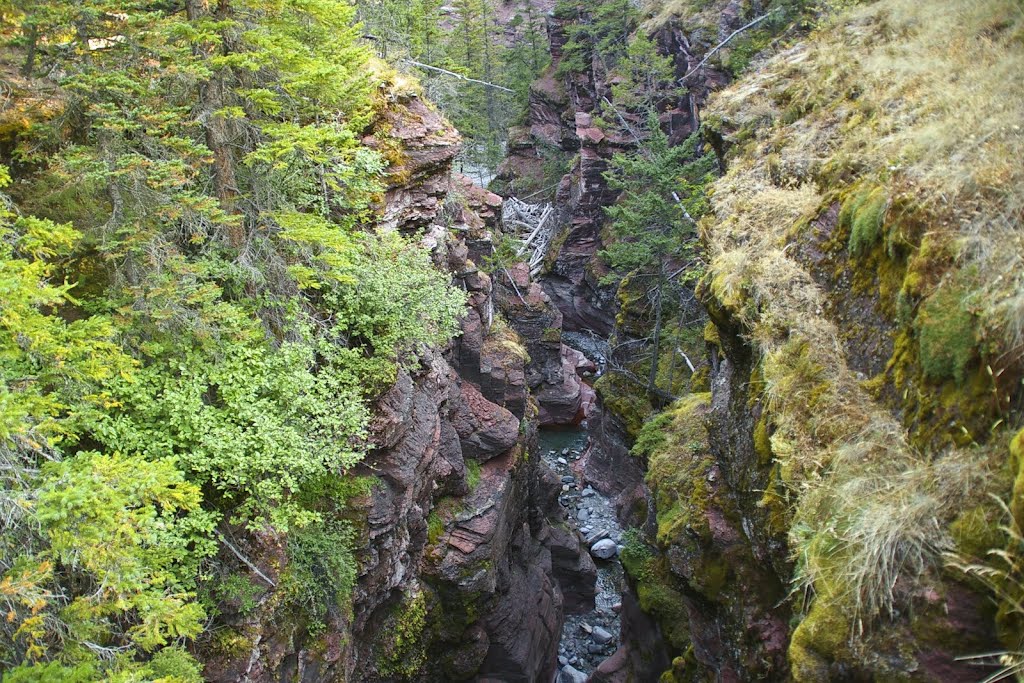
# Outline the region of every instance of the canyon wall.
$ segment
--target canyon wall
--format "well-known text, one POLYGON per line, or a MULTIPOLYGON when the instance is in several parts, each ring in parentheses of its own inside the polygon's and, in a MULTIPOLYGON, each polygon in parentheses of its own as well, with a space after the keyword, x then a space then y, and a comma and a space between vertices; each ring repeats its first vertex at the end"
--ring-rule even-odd
MULTIPOLYGON (((469 307, 462 322, 462 332, 447 349, 423 349, 416 370, 401 372, 395 385, 377 402, 371 427, 372 450, 353 474, 370 482, 367 493, 357 498, 350 512, 358 530, 359 569, 350 609, 331 609, 327 624, 315 630, 294 615, 276 612, 275 590, 261 594, 256 605, 221 615, 225 625, 206 658, 210 680, 390 681, 395 680, 549 680, 554 673, 565 589, 577 600, 594 581, 594 565, 574 534, 562 528, 563 514, 557 499, 561 483, 537 458, 536 431, 539 422, 572 424, 583 418, 585 393, 575 369, 587 364, 560 344, 561 318, 536 285, 525 285, 527 297, 512 303, 496 296, 491 277, 480 269, 481 258, 489 253, 502 199, 451 173, 460 138, 440 114, 417 97, 403 97, 390 105, 366 140, 385 145, 392 161, 378 229, 404 232, 433 248, 437 266, 451 272, 456 284, 467 292, 469 307), (502 310, 509 310, 526 334, 521 336, 502 319, 502 310)), ((252 537, 244 551, 268 580, 279 581, 286 560, 278 538, 252 537)))
MULTIPOLYGON (((991 123, 982 149, 955 152, 952 140, 935 140, 917 117, 962 85, 951 73, 966 69, 985 82, 980 108, 1000 112, 1007 71, 1020 55, 1011 40, 1020 23, 1006 3, 960 4, 948 11, 902 3, 870 3, 819 32, 806 32, 816 17, 745 35, 710 54, 711 49, 759 16, 789 10, 780 3, 717 2, 697 10, 654 8, 645 27, 689 90, 661 111, 661 126, 677 143, 699 127, 724 176, 712 189, 712 211, 700 224, 709 266, 695 292, 700 309, 687 319, 690 342, 679 349, 696 362, 679 398, 653 397, 615 368, 597 384, 601 405, 592 448, 581 470, 594 486, 617 497, 621 517, 639 530, 621 556, 631 578, 622 647, 592 680, 778 680, 975 680, 999 664, 969 656, 1020 646, 1020 615, 1012 608, 1016 525, 993 499, 1009 500, 1019 457, 1022 365, 1015 325, 1019 256, 995 256, 1002 248, 1020 254, 1019 170, 1009 171, 1020 133, 1004 118, 991 123), (990 29, 993 42, 974 66, 941 50, 942 30, 969 42, 990 29), (918 155, 930 143, 959 156, 957 174, 941 154, 918 155), (662 648, 674 658, 668 671, 651 670, 662 648), (903 60, 933 59, 925 73, 904 68, 903 60)), ((529 122, 515 132, 496 190, 536 184, 552 148, 573 156, 555 194, 562 218, 541 282, 571 331, 587 330, 609 339, 613 349, 651 334, 653 312, 628 277, 610 286, 598 252, 608 240, 603 209, 617 200, 603 175, 611 155, 632 145, 594 123, 608 89, 596 67, 557 78, 568 25, 555 16, 549 20, 553 69, 532 87, 529 122)))

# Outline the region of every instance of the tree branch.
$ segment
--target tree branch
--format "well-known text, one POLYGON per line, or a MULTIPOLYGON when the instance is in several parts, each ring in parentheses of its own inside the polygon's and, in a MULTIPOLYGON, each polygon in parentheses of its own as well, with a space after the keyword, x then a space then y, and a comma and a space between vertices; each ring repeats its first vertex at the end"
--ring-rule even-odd
POLYGON ((462 80, 479 84, 506 92, 515 94, 514 90, 495 84, 485 81, 472 78, 461 74, 437 67, 429 65, 410 59, 404 59, 405 62, 417 67, 442 73, 462 80))
POLYGON ((268 577, 253 563, 248 559, 231 543, 224 536, 219 530, 215 530, 215 533, 224 545, 240 560, 249 568, 272 587, 276 587, 276 583, 268 577))
POLYGON ((766 19, 781 8, 777 7, 752 21, 730 34, 727 38, 717 45, 691 70, 678 80, 681 83, 705 65, 708 60, 718 51, 728 43, 736 36, 742 32, 760 23, 766 19))

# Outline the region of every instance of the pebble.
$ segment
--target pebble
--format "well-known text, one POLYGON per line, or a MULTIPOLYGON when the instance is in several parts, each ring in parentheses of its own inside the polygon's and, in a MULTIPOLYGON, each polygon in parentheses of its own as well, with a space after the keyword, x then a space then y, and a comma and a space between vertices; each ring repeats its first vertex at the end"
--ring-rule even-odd
POLYGON ((590 533, 591 532, 591 528, 589 526, 585 526, 579 529, 580 533, 584 534, 585 535, 590 533))
POLYGON ((566 448, 562 450, 561 455, 565 456, 569 455, 570 451, 568 448, 566 448))
POLYGON ((588 652, 592 654, 601 654, 605 648, 601 645, 595 644, 591 644, 587 646, 588 652))
POLYGON ((591 635, 596 644, 603 645, 610 642, 613 638, 612 634, 603 628, 599 626, 593 628, 591 635))
POLYGON ((557 457, 557 462, 561 464, 565 465, 567 464, 567 460, 565 458, 561 457, 559 457, 558 459, 557 457))
POLYGON ((578 521, 583 522, 587 521, 590 513, 585 509, 581 509, 577 514, 578 521))
POLYGON ((568 484, 563 484, 562 486, 562 490, 563 492, 567 492, 571 489, 570 488, 568 484))
POLYGON ((593 631, 593 628, 588 624, 586 622, 581 622, 580 624, 580 628, 585 632, 590 635, 593 631))
POLYGON ((561 654, 558 658, 559 665, 564 667, 565 666, 569 664, 568 658, 561 654))
POLYGON ((623 603, 619 602, 612 605, 611 608, 613 612, 618 613, 622 610, 622 604, 623 603))
POLYGON ((590 497, 595 495, 595 491, 589 486, 587 486, 581 493, 582 498, 583 497, 590 497))
POLYGON ((602 529, 586 537, 586 544, 591 545, 600 540, 608 537, 609 533, 606 529, 602 529))
POLYGON ((565 475, 561 477, 561 481, 564 483, 574 483, 576 478, 571 475, 565 475))

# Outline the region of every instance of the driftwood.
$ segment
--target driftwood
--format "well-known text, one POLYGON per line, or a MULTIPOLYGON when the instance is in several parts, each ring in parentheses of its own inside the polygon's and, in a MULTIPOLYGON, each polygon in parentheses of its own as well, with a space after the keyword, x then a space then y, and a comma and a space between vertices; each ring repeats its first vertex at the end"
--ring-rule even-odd
POLYGON ((516 252, 518 257, 529 256, 523 259, 529 266, 531 275, 537 275, 541 269, 553 236, 554 228, 554 207, 549 204, 530 204, 515 198, 510 198, 503 203, 503 222, 506 228, 511 228, 510 232, 521 240, 516 252))

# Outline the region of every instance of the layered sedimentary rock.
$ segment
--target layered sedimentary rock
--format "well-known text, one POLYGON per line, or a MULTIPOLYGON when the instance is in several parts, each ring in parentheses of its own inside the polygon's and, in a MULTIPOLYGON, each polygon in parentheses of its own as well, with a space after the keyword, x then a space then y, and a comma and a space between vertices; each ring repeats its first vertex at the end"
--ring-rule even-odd
MULTIPOLYGON (((414 96, 392 104, 382 116, 372 137, 393 161, 379 228, 419 234, 469 297, 461 334, 448 349, 422 350, 416 367, 400 373, 395 385, 378 400, 371 428, 372 451, 353 473, 370 479, 369 491, 352 505, 359 536, 359 575, 354 586, 351 612, 335 608, 313 633, 305 623, 274 613, 274 589, 264 593, 257 608, 224 617, 232 626, 231 639, 208 658, 207 671, 212 680, 382 681, 399 679, 470 680, 484 672, 494 680, 542 680, 552 675, 563 616, 563 595, 558 581, 573 582, 571 600, 585 600, 577 581, 594 583, 592 564, 575 537, 552 529, 552 522, 561 522, 557 481, 546 475, 536 456, 537 405, 530 396, 523 343, 512 329, 496 326, 492 280, 476 263, 489 253, 501 199, 450 173, 450 164, 458 149, 459 136, 434 110, 414 96)), ((256 559, 252 566, 276 587, 287 569, 281 538, 255 536, 241 549, 256 559)), ((568 386, 569 397, 557 398, 574 417, 580 402, 578 386, 568 386)))

